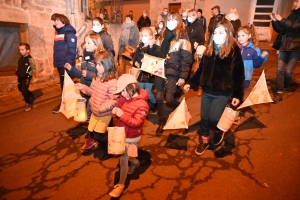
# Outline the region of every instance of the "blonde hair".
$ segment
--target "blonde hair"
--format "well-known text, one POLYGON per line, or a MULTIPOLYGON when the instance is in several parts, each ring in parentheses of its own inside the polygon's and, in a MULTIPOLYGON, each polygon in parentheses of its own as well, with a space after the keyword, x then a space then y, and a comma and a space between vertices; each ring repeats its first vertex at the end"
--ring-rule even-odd
POLYGON ((153 37, 154 37, 154 34, 151 28, 149 27, 143 27, 140 32, 142 33, 144 31, 148 31, 149 35, 153 37))
POLYGON ((258 33, 257 35, 256 30, 254 26, 255 25, 249 24, 248 25, 242 26, 238 29, 236 36, 236 40, 238 37, 238 32, 243 31, 247 34, 251 34, 251 37, 249 38, 249 42, 252 42, 254 46, 254 47, 258 46, 259 40, 258 33))
POLYGON ((95 45, 96 46, 97 46, 98 51, 105 51, 105 49, 100 36, 99 35, 99 34, 92 32, 88 33, 84 38, 84 42, 87 36, 88 37, 92 40, 95 45))
POLYGON ((190 9, 192 10, 189 10, 187 14, 192 14, 192 16, 197 16, 197 11, 194 9, 190 9))

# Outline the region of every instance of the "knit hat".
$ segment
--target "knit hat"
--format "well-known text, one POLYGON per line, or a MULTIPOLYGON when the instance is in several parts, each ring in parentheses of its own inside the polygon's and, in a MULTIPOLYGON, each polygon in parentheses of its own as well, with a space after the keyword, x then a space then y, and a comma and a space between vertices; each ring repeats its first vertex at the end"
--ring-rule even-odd
POLYGON ((123 92, 121 91, 125 89, 128 84, 133 83, 137 83, 136 77, 132 76, 134 75, 128 74, 122 74, 124 75, 120 76, 117 82, 117 90, 113 93, 116 94, 123 92))

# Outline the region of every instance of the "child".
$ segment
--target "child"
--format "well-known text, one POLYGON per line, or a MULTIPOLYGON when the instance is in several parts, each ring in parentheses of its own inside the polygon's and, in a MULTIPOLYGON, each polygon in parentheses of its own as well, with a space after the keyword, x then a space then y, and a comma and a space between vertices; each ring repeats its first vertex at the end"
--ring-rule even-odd
MULTIPOLYGON (((138 68, 140 68, 142 64, 142 60, 144 56, 145 53, 154 56, 159 57, 163 57, 163 56, 158 45, 154 44, 155 40, 153 38, 153 32, 149 27, 145 27, 141 29, 141 41, 136 50, 133 57, 133 65, 138 68)), ((154 76, 146 72, 142 71, 141 71, 138 77, 139 86, 147 91, 149 95, 149 99, 150 109, 154 113, 156 109, 156 101, 155 97, 152 92, 152 85, 154 81, 154 76)))
POLYGON ((124 190, 124 186, 127 176, 127 174, 131 174, 139 167, 140 163, 135 157, 130 157, 128 148, 132 148, 137 151, 137 146, 142 134, 143 130, 143 125, 148 113, 148 106, 147 102, 148 98, 148 94, 146 90, 140 89, 135 77, 129 74, 123 74, 118 80, 117 85, 117 89, 114 93, 116 94, 121 93, 121 95, 117 105, 112 111, 113 116, 116 117, 115 125, 119 127, 125 127, 126 139, 126 143, 125 152, 120 158, 120 177, 119 182, 109 194, 113 197, 119 197, 124 190), (128 167, 128 161, 132 162, 131 163, 130 167, 128 167))
POLYGON ((182 20, 179 14, 174 12, 172 12, 167 15, 166 29, 164 31, 164 37, 160 48, 162 53, 166 59, 165 64, 165 75, 167 80, 156 76, 154 83, 156 90, 156 95, 157 107, 159 119, 159 125, 156 131, 156 135, 159 136, 163 134, 163 128, 166 122, 166 116, 164 110, 164 92, 166 92, 166 98, 167 104, 173 108, 176 108, 180 103, 176 100, 175 100, 174 96, 177 91, 177 87, 183 86, 188 76, 193 59, 192 56, 191 44, 188 39, 188 36, 185 29, 184 29, 182 20))
POLYGON ((164 21, 160 21, 157 27, 157 31, 155 35, 155 39, 161 38, 162 39, 163 38, 163 34, 165 26, 165 25, 164 21))
POLYGON ((91 96, 90 101, 90 106, 92 113, 88 127, 90 135, 81 149, 89 149, 95 145, 96 141, 99 142, 100 151, 101 151, 100 159, 104 156, 107 151, 107 132, 106 134, 107 127, 111 120, 111 112, 113 108, 117 102, 113 93, 115 92, 117 84, 117 70, 116 70, 113 57, 111 53, 107 51, 96 51, 95 58, 95 62, 97 71, 96 75, 89 88, 86 84, 79 83, 74 86, 86 95, 91 96))
MULTIPOLYGON (((65 65, 65 68, 69 70, 69 74, 77 78, 80 78, 81 83, 90 87, 91 84, 93 79, 96 75, 96 68, 94 64, 94 53, 98 47, 98 51, 104 51, 104 48, 101 39, 99 35, 95 33, 90 33, 85 36, 84 41, 84 51, 83 62, 81 62, 81 70, 80 70, 75 67, 70 66, 72 65, 65 65)), ((84 94, 81 95, 86 99, 87 120, 89 121, 90 117, 92 113, 90 109, 89 102, 90 97, 84 94)))
POLYGON ((106 50, 111 52, 113 56, 115 56, 114 45, 111 36, 107 33, 107 29, 104 22, 101 18, 97 17, 95 18, 94 18, 92 23, 93 23, 92 31, 100 35, 101 39, 106 50))
POLYGON ((256 34, 255 27, 252 25, 248 26, 243 26, 238 29, 237 34, 237 42, 241 52, 243 61, 244 63, 244 68, 245 78, 244 89, 246 90, 250 85, 253 72, 253 68, 258 68, 262 66, 266 60, 268 56, 268 54, 265 50, 261 55, 260 49, 257 47, 258 43, 258 35, 256 34))
POLYGON ((25 101, 25 107, 24 111, 28 111, 32 109, 35 98, 35 96, 28 90, 30 82, 32 75, 36 73, 36 69, 34 61, 30 54, 30 48, 29 44, 25 43, 20 43, 19 46, 19 51, 21 55, 21 57, 18 61, 18 65, 16 70, 16 74, 18 78, 18 88, 20 92, 22 92, 23 97, 25 101))

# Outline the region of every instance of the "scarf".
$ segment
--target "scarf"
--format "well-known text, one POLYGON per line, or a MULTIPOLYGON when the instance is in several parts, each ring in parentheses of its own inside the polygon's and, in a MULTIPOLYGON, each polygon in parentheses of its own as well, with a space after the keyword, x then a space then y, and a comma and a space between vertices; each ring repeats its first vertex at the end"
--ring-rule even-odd
POLYGON ((130 32, 131 26, 132 28, 135 24, 134 22, 126 23, 124 22, 122 25, 122 31, 121 35, 120 40, 121 45, 124 46, 128 45, 129 38, 130 34, 130 32))
POLYGON ((88 61, 87 62, 94 60, 94 52, 87 52, 85 49, 83 53, 84 55, 83 59, 84 57, 84 61, 88 61))
POLYGON ((243 45, 238 42, 237 43, 237 44, 241 51, 241 55, 243 52, 244 48, 245 48, 251 43, 249 42, 245 45, 243 45))
POLYGON ((165 58, 167 54, 168 54, 170 46, 170 42, 175 38, 175 34, 172 30, 171 32, 167 27, 164 33, 166 35, 164 36, 163 41, 161 45, 161 51, 164 56, 165 58))

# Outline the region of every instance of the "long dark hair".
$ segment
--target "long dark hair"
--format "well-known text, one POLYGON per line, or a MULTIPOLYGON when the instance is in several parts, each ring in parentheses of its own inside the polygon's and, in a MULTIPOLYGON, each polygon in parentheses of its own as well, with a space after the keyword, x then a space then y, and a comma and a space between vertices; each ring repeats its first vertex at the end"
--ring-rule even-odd
MULTIPOLYGON (((104 51, 97 48, 94 59, 95 65, 100 64, 103 66, 104 70, 104 72, 101 78, 101 80, 102 82, 107 81, 114 78, 117 78, 118 74, 115 64, 113 55, 108 51, 104 51)), ((96 77, 95 78, 96 80, 96 77)))
POLYGON ((102 30, 104 31, 108 31, 107 30, 104 20, 103 21, 100 17, 96 17, 91 21, 98 21, 100 24, 104 26, 102 30))

